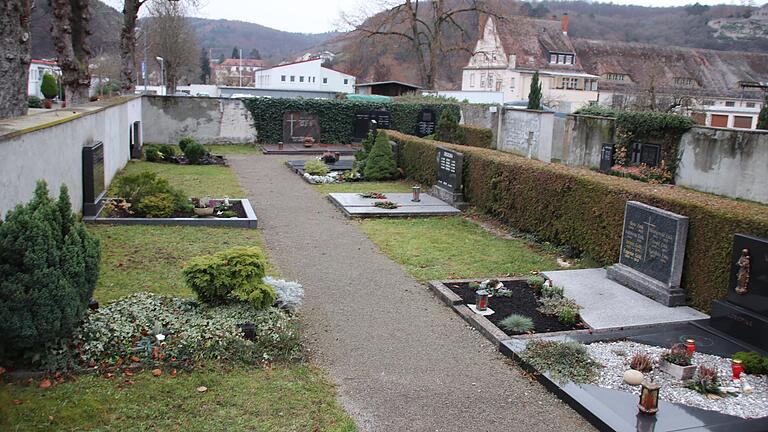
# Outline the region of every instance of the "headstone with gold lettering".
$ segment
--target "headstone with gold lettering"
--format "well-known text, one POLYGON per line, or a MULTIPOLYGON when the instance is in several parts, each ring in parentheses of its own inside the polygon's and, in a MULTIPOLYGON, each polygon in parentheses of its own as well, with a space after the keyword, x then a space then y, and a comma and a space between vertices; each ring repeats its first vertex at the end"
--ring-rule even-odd
POLYGON ((685 304, 685 293, 680 286, 688 227, 688 218, 677 214, 635 201, 629 201, 626 205, 619 263, 608 268, 607 277, 667 306, 679 306, 685 304))

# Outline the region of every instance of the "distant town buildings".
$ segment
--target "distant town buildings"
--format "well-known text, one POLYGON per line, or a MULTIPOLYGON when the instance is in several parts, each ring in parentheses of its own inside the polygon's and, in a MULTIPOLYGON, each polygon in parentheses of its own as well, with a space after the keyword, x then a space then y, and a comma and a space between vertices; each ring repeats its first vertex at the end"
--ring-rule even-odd
POLYGON ((42 77, 47 73, 54 75, 58 79, 62 74, 60 69, 55 60, 36 60, 32 59, 29 70, 28 91, 28 96, 34 96, 42 99, 43 97, 41 90, 42 77))
POLYGON ((254 73, 258 70, 265 68, 265 63, 263 60, 247 59, 240 59, 235 58, 231 59, 227 59, 220 63, 211 63, 211 73, 214 83, 221 86, 239 86, 252 87, 254 84, 254 73))
POLYGON ((310 60, 285 64, 258 70, 254 74, 255 82, 254 87, 259 89, 313 91, 344 93, 353 93, 356 80, 354 76, 337 71, 322 65, 323 60, 318 58, 310 60))
POLYGON ((326 50, 316 53, 307 53, 295 59, 295 62, 313 60, 318 59, 322 60, 324 64, 331 63, 336 58, 336 54, 326 50))
POLYGON ((422 87, 414 84, 410 84, 398 81, 384 81, 380 82, 374 82, 359 84, 355 86, 355 90, 356 94, 389 96, 393 97, 400 96, 407 93, 411 93, 419 91, 422 87))

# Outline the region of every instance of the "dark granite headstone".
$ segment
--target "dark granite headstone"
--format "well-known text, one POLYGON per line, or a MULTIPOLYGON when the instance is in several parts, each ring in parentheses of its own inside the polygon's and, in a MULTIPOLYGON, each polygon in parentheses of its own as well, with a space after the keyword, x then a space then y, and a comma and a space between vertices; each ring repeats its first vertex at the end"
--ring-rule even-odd
POLYGON ((384 110, 380 110, 378 111, 369 111, 361 112, 356 114, 353 126, 353 139, 356 141, 360 141, 366 138, 371 131, 373 130, 371 121, 376 120, 376 129, 390 129, 391 123, 391 117, 389 112, 384 110))
POLYGON ((654 167, 658 165, 660 161, 660 156, 661 150, 660 146, 652 144, 642 144, 640 152, 640 158, 639 162, 648 166, 654 167))
POLYGON ((436 123, 435 112, 430 109, 423 109, 419 114, 417 129, 417 136, 422 137, 433 134, 435 131, 436 123))
POLYGON ((141 121, 137 121, 132 123, 130 136, 131 138, 131 158, 136 159, 142 159, 143 140, 141 132, 141 121))
POLYGON ((768 239, 755 237, 743 234, 736 234, 734 240, 731 260, 732 266, 727 298, 713 303, 710 325, 715 328, 754 345, 764 350, 768 350, 768 239), (743 250, 747 251, 749 266, 739 265, 743 250), (740 286, 739 276, 740 270, 746 278, 747 282, 744 286, 740 286))
POLYGON ((437 167, 437 184, 442 187, 451 192, 461 192, 462 187, 463 157, 462 153, 457 152, 443 148, 438 148, 437 167))
POLYGON ((614 148, 613 144, 604 144, 602 147, 601 152, 600 167, 600 171, 605 172, 609 172, 613 165, 614 148))
POLYGON ((292 111, 294 112, 285 112, 283 116, 283 142, 288 143, 304 143, 307 138, 312 138, 314 143, 320 143, 320 126, 318 114, 292 111))
POLYGON ((104 147, 102 142, 98 142, 82 148, 82 170, 83 192, 83 213, 89 216, 97 214, 99 210, 101 199, 104 197, 105 191, 104 147))
POLYGON ((683 216, 634 201, 629 201, 626 205, 619 263, 608 269, 608 277, 653 299, 668 306, 676 306, 685 304, 685 295, 680 286, 688 227, 688 218, 683 216))

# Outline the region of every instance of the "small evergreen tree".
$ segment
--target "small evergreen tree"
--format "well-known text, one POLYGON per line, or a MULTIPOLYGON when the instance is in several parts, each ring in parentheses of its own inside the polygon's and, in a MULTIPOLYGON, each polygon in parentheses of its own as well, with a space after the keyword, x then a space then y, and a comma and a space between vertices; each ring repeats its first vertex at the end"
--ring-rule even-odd
POLYGON ((57 97, 59 92, 58 85, 55 77, 52 74, 46 73, 43 76, 41 84, 41 91, 43 95, 46 99, 53 99, 57 97))
POLYGON ((459 126, 459 122, 454 110, 448 109, 444 109, 437 124, 435 136, 438 141, 459 144, 464 144, 464 139, 463 132, 459 126))
POLYGON ((208 56, 208 51, 204 48, 202 48, 201 53, 200 63, 201 67, 200 78, 202 84, 208 84, 211 74, 210 60, 208 56))
POLYGON ((51 200, 45 182, 41 181, 37 185, 34 197, 28 204, 18 206, 7 214, 5 222, 0 224, 0 333, 3 341, 0 345, 0 362, 29 363, 45 351, 48 346, 70 335, 85 311, 94 289, 98 277, 100 256, 98 239, 87 232, 84 225, 72 212, 67 187, 62 186, 58 201, 51 200))
POLYGON ((530 87, 530 92, 528 98, 528 109, 538 110, 542 110, 542 86, 539 77, 539 73, 540 72, 536 71, 533 76, 532 81, 530 87))
POLYGON ((240 59, 240 52, 238 47, 236 46, 234 47, 233 48, 231 58, 234 59, 240 59))
POLYGON ((759 129, 768 130, 768 96, 766 96, 764 103, 759 115, 757 128, 759 129))
POLYGON ((387 134, 380 131, 377 136, 374 144, 365 161, 365 165, 363 173, 365 180, 369 181, 390 180, 396 178, 398 174, 397 168, 387 134))

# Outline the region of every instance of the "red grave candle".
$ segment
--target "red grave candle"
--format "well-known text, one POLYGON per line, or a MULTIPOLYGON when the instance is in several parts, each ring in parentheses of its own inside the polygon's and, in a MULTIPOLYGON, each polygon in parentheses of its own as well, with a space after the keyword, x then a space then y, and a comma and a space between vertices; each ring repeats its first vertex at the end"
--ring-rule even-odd
POLYGON ((741 360, 735 359, 733 360, 732 361, 732 378, 735 380, 739 380, 741 374, 744 370, 743 365, 741 360))
POLYGON ((686 348, 688 357, 692 357, 695 351, 695 343, 694 339, 687 339, 685 343, 686 348))

